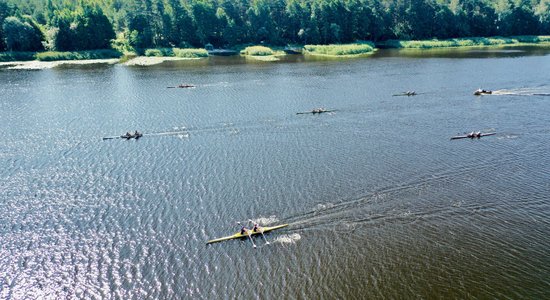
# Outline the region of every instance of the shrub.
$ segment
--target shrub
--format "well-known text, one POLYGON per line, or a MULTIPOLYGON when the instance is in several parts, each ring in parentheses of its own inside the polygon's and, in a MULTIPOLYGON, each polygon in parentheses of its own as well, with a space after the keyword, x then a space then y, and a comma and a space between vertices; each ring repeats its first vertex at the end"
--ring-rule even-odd
POLYGON ((435 40, 412 40, 408 41, 392 40, 381 42, 378 46, 382 48, 414 48, 425 49, 447 47, 464 47, 487 46, 512 45, 517 45, 523 43, 531 44, 534 43, 550 43, 550 36, 515 36, 513 37, 482 37, 460 38, 441 40, 433 39, 435 40))
POLYGON ((0 62, 17 61, 25 61, 34 60, 35 58, 35 52, 0 52, 0 62))
POLYGON ((245 48, 245 49, 241 51, 241 54, 245 55, 256 56, 267 56, 274 55, 274 51, 270 48, 263 46, 250 46, 245 48))
POLYGON ((174 56, 174 53, 172 48, 155 48, 153 49, 147 49, 145 52, 145 56, 152 57, 150 56, 161 57, 167 57, 174 56))
POLYGON ((307 53, 334 56, 357 55, 370 53, 374 51, 374 45, 369 42, 365 42, 361 43, 350 44, 338 45, 305 45, 304 47, 307 53))
POLYGON ((208 56, 208 52, 204 49, 198 49, 188 48, 184 49, 178 48, 156 48, 154 49, 147 49, 145 52, 145 56, 152 57, 170 57, 193 58, 199 58, 208 56))
POLYGON ((173 52, 176 57, 189 58, 199 58, 208 57, 208 53, 205 49, 189 48, 183 49, 177 48, 173 48, 173 52))
POLYGON ((120 58, 123 54, 118 51, 114 50, 109 50, 105 49, 103 50, 75 51, 73 52, 59 52, 53 51, 41 52, 36 54, 36 59, 43 61, 70 60, 96 59, 116 58, 120 58))

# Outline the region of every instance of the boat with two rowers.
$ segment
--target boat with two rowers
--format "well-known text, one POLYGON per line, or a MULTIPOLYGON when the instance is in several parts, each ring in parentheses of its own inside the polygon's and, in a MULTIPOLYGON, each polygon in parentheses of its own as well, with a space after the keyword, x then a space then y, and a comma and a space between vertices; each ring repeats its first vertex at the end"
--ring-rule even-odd
POLYGON ((126 134, 119 136, 122 138, 124 138, 128 140, 133 138, 137 140, 138 139, 144 135, 140 132, 137 131, 137 129, 134 133, 128 132, 126 134))
POLYGON ((497 133, 494 132, 490 133, 473 132, 463 135, 455 136, 451 137, 451 140, 468 138, 472 139, 476 138, 480 139, 481 137, 494 135, 497 133))
POLYGON ((418 95, 418 93, 414 91, 405 91, 407 92, 403 92, 399 94, 395 94, 392 96, 414 96, 418 95))
POLYGON ((310 111, 304 112, 299 112, 295 114, 318 114, 332 112, 336 111, 334 110, 329 110, 325 108, 321 107, 320 108, 316 108, 310 111))
POLYGON ((289 224, 280 224, 282 225, 273 226, 259 227, 259 230, 255 231, 253 229, 249 229, 243 228, 246 230, 242 230, 232 235, 215 239, 207 241, 206 244, 210 244, 234 239, 239 239, 248 238, 252 236, 257 235, 263 234, 271 231, 283 228, 289 226, 289 224))

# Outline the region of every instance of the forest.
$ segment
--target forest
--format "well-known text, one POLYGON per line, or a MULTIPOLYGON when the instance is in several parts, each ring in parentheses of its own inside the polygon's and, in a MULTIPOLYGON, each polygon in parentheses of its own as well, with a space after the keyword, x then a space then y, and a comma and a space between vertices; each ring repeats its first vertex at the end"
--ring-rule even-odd
POLYGON ((216 47, 230 47, 253 44, 280 45, 295 44, 333 44, 366 41, 437 39, 468 37, 531 35, 550 34, 550 0, 319 0, 0 0, 0 51, 76 51, 114 48, 120 51, 141 51, 148 48, 177 47, 182 48, 201 47, 210 42, 216 47))

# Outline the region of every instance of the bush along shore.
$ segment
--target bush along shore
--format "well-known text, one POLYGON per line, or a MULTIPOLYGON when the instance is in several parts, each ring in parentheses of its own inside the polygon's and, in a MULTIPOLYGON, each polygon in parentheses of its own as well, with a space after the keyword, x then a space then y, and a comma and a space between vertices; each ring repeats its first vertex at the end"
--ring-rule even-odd
POLYGON ((359 55, 370 54, 375 51, 375 45, 371 42, 359 42, 361 43, 347 44, 342 44, 320 45, 304 45, 305 54, 311 55, 332 56, 340 57, 343 56, 355 56, 359 55))
POLYGON ((80 60, 101 59, 118 58, 122 57, 122 53, 116 50, 103 49, 101 50, 75 51, 65 52, 49 51, 36 53, 35 58, 40 61, 47 61, 70 60, 80 60))
POLYGON ((145 49, 145 56, 150 57, 169 57, 190 58, 201 58, 208 57, 208 53, 205 49, 197 48, 155 48, 151 49, 145 49))
POLYGON ((448 39, 440 40, 436 39, 430 40, 390 40, 376 43, 376 48, 406 48, 425 49, 438 48, 461 47, 475 47, 498 46, 545 45, 550 45, 550 36, 514 36, 512 37, 482 37, 460 38, 448 39))
POLYGON ((0 52, 0 62, 25 61, 30 61, 34 60, 43 61, 78 60, 105 59, 122 57, 122 53, 116 50, 108 49, 102 49, 100 50, 77 51, 63 52, 54 51, 38 52, 0 52))

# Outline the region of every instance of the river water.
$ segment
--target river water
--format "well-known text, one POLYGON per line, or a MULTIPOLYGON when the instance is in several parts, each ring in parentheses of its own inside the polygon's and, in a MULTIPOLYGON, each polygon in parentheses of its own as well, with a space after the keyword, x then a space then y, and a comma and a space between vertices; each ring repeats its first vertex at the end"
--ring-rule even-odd
POLYGON ((171 62, 149 68, 118 65, 71 66, 35 71, 0 69, 0 299, 261 299, 546 298, 550 297, 550 50, 515 48, 511 50, 423 51, 380 51, 371 57, 345 60, 314 60, 295 55, 278 62, 256 62, 238 58, 213 58, 197 61, 171 62), (254 239, 256 250, 249 239, 206 245, 206 240, 231 234, 239 229, 236 223, 251 219, 270 225, 289 223, 290 227, 254 239), (450 140, 451 136, 477 130, 497 134, 479 139, 450 140), (106 139, 135 129, 146 133, 140 140, 106 139), (336 110, 325 114, 296 114, 318 107, 336 110), (473 91, 479 87, 496 91, 493 95, 473 96, 473 91), (183 83, 197 85, 188 89, 166 88, 183 83), (417 96, 392 96, 413 89, 417 96))

